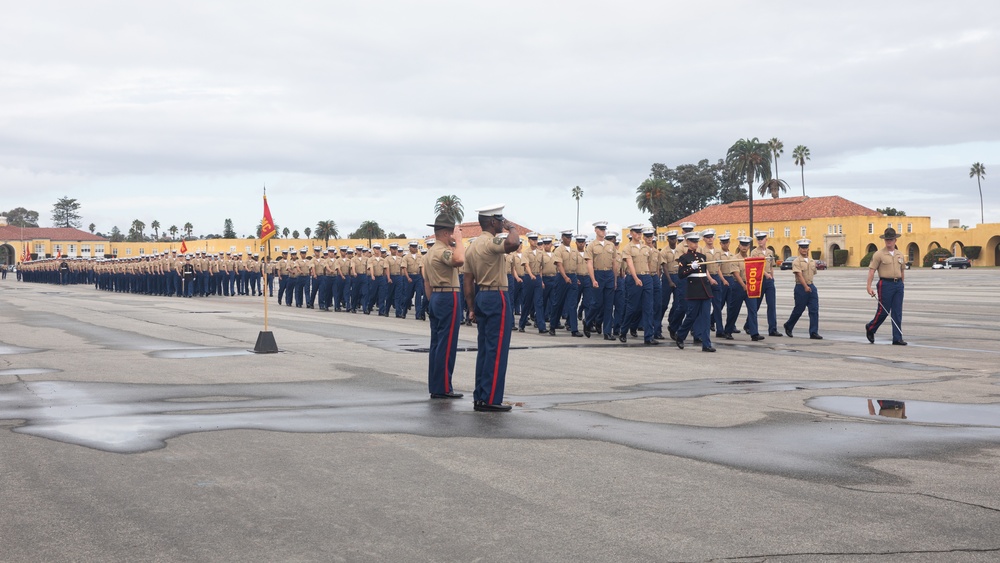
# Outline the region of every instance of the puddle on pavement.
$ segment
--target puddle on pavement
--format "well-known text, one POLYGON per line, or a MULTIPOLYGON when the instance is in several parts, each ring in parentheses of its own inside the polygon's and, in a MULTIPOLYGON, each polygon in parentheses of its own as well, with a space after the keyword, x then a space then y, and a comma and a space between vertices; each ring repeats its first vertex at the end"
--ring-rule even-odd
POLYGON ((165 359, 188 359, 231 356, 253 355, 253 351, 249 350, 234 348, 192 348, 190 349, 178 349, 160 350, 148 352, 147 355, 154 358, 165 359))
MULTIPOLYGON (((571 407, 573 403, 669 396, 700 396, 713 393, 747 393, 807 386, 833 388, 903 384, 896 382, 766 382, 745 390, 729 381, 700 380, 630 387, 614 393, 506 397, 516 408, 508 414, 475 413, 470 401, 430 401, 423 386, 374 371, 377 375, 329 381, 261 384, 157 385, 57 381, 23 382, 0 385, 0 419, 23 421, 12 431, 109 452, 138 453, 166 447, 169 439, 196 432, 252 429, 278 432, 404 434, 428 437, 529 440, 591 440, 746 469, 818 481, 839 480, 852 483, 898 483, 900 479, 864 465, 869 459, 933 455, 994 445, 1000 440, 1000 428, 977 426, 940 426, 819 420, 808 413, 772 412, 756 423, 726 428, 702 427, 629 420, 571 407)), ((918 402, 907 402, 907 412, 924 410, 918 402)), ((865 400, 853 399, 861 409, 865 400)))
POLYGON ((901 361, 896 361, 864 356, 844 356, 843 360, 854 362, 860 362, 916 371, 924 371, 928 372, 939 371, 953 371, 951 367, 937 366, 901 361))
POLYGON ((20 354, 35 353, 43 351, 42 349, 29 348, 10 345, 4 344, 0 344, 0 355, 9 355, 20 354))
POLYGON ((907 400, 903 401, 872 398, 837 396, 823 396, 807 400, 806 405, 812 408, 832 413, 875 420, 884 420, 913 423, 1000 428, 1000 403, 984 404, 970 404, 916 401, 907 400))
POLYGON ((60 370, 48 368, 16 368, 14 369, 8 369, 0 370, 0 377, 5 375, 10 376, 33 375, 52 373, 58 373, 60 370))

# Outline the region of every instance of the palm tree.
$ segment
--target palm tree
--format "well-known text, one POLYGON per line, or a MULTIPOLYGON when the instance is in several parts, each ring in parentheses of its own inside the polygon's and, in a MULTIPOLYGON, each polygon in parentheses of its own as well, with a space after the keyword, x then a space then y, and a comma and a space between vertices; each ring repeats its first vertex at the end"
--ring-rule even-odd
POLYGON ((782 153, 783 155, 784 149, 783 142, 776 138, 772 138, 767 143, 769 149, 774 159, 774 179, 779 177, 777 164, 777 160, 782 153))
POLYGON ((143 240, 144 236, 143 232, 146 226, 145 223, 137 219, 132 222, 131 227, 136 234, 139 241, 143 240))
POLYGON ((981 203, 981 224, 984 223, 983 199, 981 185, 981 180, 986 174, 985 166, 979 162, 975 162, 970 169, 970 177, 976 177, 980 195, 981 203))
POLYGON ((580 201, 584 193, 582 189, 577 185, 572 191, 572 197, 576 200, 577 204, 577 209, 576 232, 578 233, 580 232, 579 227, 579 221, 580 201))
POLYGON ((668 197, 669 186, 666 180, 662 179, 647 178, 636 190, 636 204, 639 209, 651 214, 651 222, 654 227, 664 226, 670 222, 667 214, 670 208, 670 203, 668 197))
POLYGON ((290 233, 290 229, 286 227, 282 230, 283 238, 288 238, 288 237, 290 233))
POLYGON ((176 225, 172 225, 168 230, 168 231, 173 239, 176 239, 176 235, 179 229, 176 225))
POLYGON ((317 223, 317 227, 315 233, 318 238, 324 238, 324 246, 329 246, 329 238, 339 238, 339 230, 334 220, 322 220, 317 223))
POLYGON ((772 178, 764 181, 759 187, 757 191, 762 197, 769 193, 773 199, 777 199, 781 193, 778 192, 787 192, 788 184, 783 180, 776 178, 772 178))
POLYGON ((804 166, 806 160, 810 160, 810 152, 807 146, 802 145, 798 145, 793 151, 792 153, 795 165, 799 165, 801 168, 802 184, 803 196, 805 196, 804 181, 804 166))
POLYGON ((93 234, 95 232, 96 228, 96 224, 92 223, 88 226, 89 231, 93 234))
POLYGON ((306 227, 305 229, 304 227, 304 233, 307 239, 310 238, 311 232, 312 234, 312 230, 310 227, 306 227))
POLYGON ((189 222, 185 223, 183 228, 185 232, 187 237, 190 237, 192 233, 193 229, 193 225, 189 222))
POLYGON ((435 214, 439 214, 444 213, 454 219, 456 223, 461 223, 464 216, 464 207, 459 197, 454 195, 446 195, 438 198, 435 205, 434 210, 435 214))
POLYGON ((744 181, 748 184, 749 204, 749 233, 753 234, 753 185, 757 179, 765 180, 771 178, 770 163, 770 150, 766 143, 762 143, 755 137, 751 139, 739 139, 727 152, 726 162, 730 169, 734 180, 744 181))
POLYGON ((299 240, 299 231, 297 230, 293 230, 292 233, 292 238, 297 240, 298 238, 299 240))

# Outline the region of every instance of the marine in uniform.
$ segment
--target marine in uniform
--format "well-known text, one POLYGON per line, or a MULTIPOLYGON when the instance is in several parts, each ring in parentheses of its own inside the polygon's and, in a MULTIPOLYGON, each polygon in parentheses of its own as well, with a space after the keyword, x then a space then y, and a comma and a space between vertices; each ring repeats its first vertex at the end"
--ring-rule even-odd
POLYGON ((741 308, 745 303, 747 308, 747 317, 744 326, 753 341, 762 341, 766 338, 759 334, 758 315, 758 306, 760 301, 756 298, 748 298, 745 274, 745 261, 749 256, 752 239, 746 236, 742 236, 738 238, 739 252, 729 261, 723 264, 724 274, 728 271, 731 276, 730 285, 730 296, 727 308, 727 320, 725 328, 725 337, 731 340, 741 308))
POLYGON ((598 221, 593 224, 595 232, 595 240, 590 242, 586 247, 584 257, 587 264, 591 287, 591 302, 584 319, 584 335, 589 338, 591 331, 600 331, 604 336, 605 340, 611 340, 613 319, 614 293, 616 285, 616 276, 614 270, 617 247, 613 242, 606 240, 608 221, 598 221), (599 317, 602 321, 602 326, 599 330, 596 324, 599 317))
POLYGON ((536 326, 544 327, 544 305, 542 299, 541 274, 542 256, 544 251, 538 247, 539 233, 529 232, 527 236, 529 243, 529 248, 525 253, 524 269, 528 278, 523 278, 522 293, 522 307, 518 327, 519 332, 524 332, 529 317, 534 315, 536 322, 536 326))
POLYGON ((661 252, 657 249, 656 230, 652 226, 646 225, 643 230, 644 245, 650 249, 648 269, 652 283, 652 296, 653 300, 652 321, 654 331, 653 338, 657 340, 664 340, 662 332, 663 304, 665 283, 661 275, 664 262, 661 252))
POLYGON ((573 234, 572 230, 563 230, 561 234, 562 244, 554 250, 552 258, 556 269, 556 274, 550 304, 550 319, 549 334, 555 336, 557 328, 561 318, 566 317, 567 326, 575 338, 584 336, 578 329, 577 318, 575 314, 566 315, 566 304, 570 301, 575 304, 576 298, 577 276, 576 272, 577 268, 578 256, 571 243, 573 234))
MULTIPOLYGON (((477 209, 482 234, 469 248, 466 255, 466 285, 464 293, 467 304, 472 311, 471 316, 477 320, 478 342, 476 369, 476 386, 473 399, 475 411, 510 411, 511 406, 502 404, 512 323, 512 309, 507 292, 507 281, 504 254, 515 252, 520 244, 513 224, 503 218, 503 204, 477 209), (504 239, 497 235, 504 229, 511 235, 504 239)), ((543 316, 545 311, 540 311, 536 315, 543 316)))
POLYGON ((637 329, 641 325, 643 329, 644 344, 649 345, 660 344, 654 339, 653 314, 652 277, 648 271, 649 267, 651 249, 644 245, 642 233, 644 225, 636 224, 629 227, 631 240, 622 253, 627 270, 623 281, 626 294, 625 311, 619 339, 624 344, 627 340, 628 333, 637 338, 637 329))
POLYGON ((725 258, 721 250, 715 247, 715 229, 706 229, 701 232, 702 240, 705 244, 700 250, 704 255, 707 263, 705 265, 712 291, 712 312, 711 329, 718 331, 723 328, 722 319, 722 309, 725 305, 728 294, 728 285, 721 276, 721 263, 725 258))
POLYGON ((441 213, 430 226, 435 230, 435 238, 441 242, 431 248, 425 257, 421 283, 429 301, 428 306, 431 333, 429 352, 428 385, 431 399, 455 399, 463 397, 462 393, 455 392, 452 385, 452 376, 454 370, 459 332, 462 323, 460 301, 465 297, 459 293, 458 271, 464 264, 465 252, 461 229, 450 215, 441 213))
POLYGON ((799 250, 799 254, 792 263, 792 271, 796 279, 796 284, 794 290, 794 307, 788 320, 783 326, 786 335, 792 338, 795 325, 803 312, 808 308, 809 324, 810 339, 823 339, 818 333, 819 318, 818 313, 818 295, 813 280, 817 270, 816 261, 809 258, 809 248, 811 243, 810 239, 799 239, 797 243, 799 250))
POLYGON ((908 345, 903 339, 901 330, 906 260, 903 252, 896 247, 897 233, 892 227, 888 227, 880 237, 884 240, 884 247, 873 254, 870 264, 866 287, 869 295, 876 296, 876 290, 872 290, 872 282, 877 272, 879 280, 876 286, 879 305, 874 317, 866 326, 866 338, 874 344, 875 334, 887 317, 891 318, 892 326, 892 345, 908 345))
POLYGON ((777 330, 776 309, 776 295, 773 271, 775 260, 774 252, 767 247, 768 233, 760 231, 755 234, 757 245, 750 253, 750 257, 765 257, 764 272, 761 288, 761 296, 757 298, 759 311, 761 303, 766 304, 766 310, 768 329, 768 336, 781 337, 782 333, 777 330))
POLYGON ((426 296, 425 289, 423 281, 424 277, 423 268, 423 257, 419 252, 419 245, 417 241, 410 241, 408 245, 409 252, 405 257, 405 264, 407 280, 407 288, 405 301, 405 305, 407 312, 412 303, 414 310, 416 320, 425 320, 426 296))
POLYGON ((536 309, 535 316, 539 334, 548 332, 546 326, 558 325, 558 313, 551 310, 552 295, 556 287, 557 269, 553 255, 553 241, 551 237, 544 237, 541 241, 543 249, 540 257, 541 287, 541 309, 536 309))
POLYGON ((686 282, 685 297, 687 301, 687 311, 684 319, 677 331, 676 343, 679 349, 683 349, 686 336, 691 333, 696 341, 701 340, 703 352, 716 352, 711 342, 709 326, 711 314, 712 291, 705 263, 706 256, 698 251, 699 234, 691 232, 685 237, 688 248, 687 252, 678 258, 678 276, 686 282))

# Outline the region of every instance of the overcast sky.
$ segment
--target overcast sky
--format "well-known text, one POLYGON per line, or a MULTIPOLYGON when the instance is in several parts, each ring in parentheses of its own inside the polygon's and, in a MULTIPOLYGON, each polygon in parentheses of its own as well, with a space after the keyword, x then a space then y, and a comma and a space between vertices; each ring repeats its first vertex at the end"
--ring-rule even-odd
POLYGON ((164 227, 192 222, 196 235, 221 233, 225 218, 231 218, 239 235, 252 234, 261 217, 263 184, 277 225, 300 230, 332 218, 344 235, 369 218, 389 231, 426 235, 438 195, 459 195, 467 210, 505 202, 509 219, 546 233, 576 226, 573 186, 582 187, 581 226, 602 218, 625 225, 645 219, 634 205, 635 191, 655 161, 672 166, 723 157, 740 137, 779 138, 786 146, 777 171, 790 184, 789 195, 802 195, 800 171, 791 160, 795 145, 808 145, 812 156, 804 171, 807 196, 839 195, 870 207, 895 207, 944 227, 952 217, 972 226, 979 222, 979 194, 968 168, 977 160, 987 167, 984 192, 987 223, 1000 220, 1000 3, 951 1, 779 2, 560 2, 390 1, 180 2, 0 0, 0 210, 21 206, 37 210, 48 227, 53 203, 64 194, 82 202, 83 223, 106 233, 115 225, 126 231, 135 218, 164 227))

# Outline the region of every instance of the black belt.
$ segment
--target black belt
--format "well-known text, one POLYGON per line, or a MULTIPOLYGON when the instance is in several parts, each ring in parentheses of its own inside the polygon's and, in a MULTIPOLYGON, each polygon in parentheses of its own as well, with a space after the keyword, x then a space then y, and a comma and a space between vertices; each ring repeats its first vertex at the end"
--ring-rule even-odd
POLYGON ((901 278, 892 278, 880 277, 881 282, 882 281, 895 282, 901 282, 904 280, 901 278))

